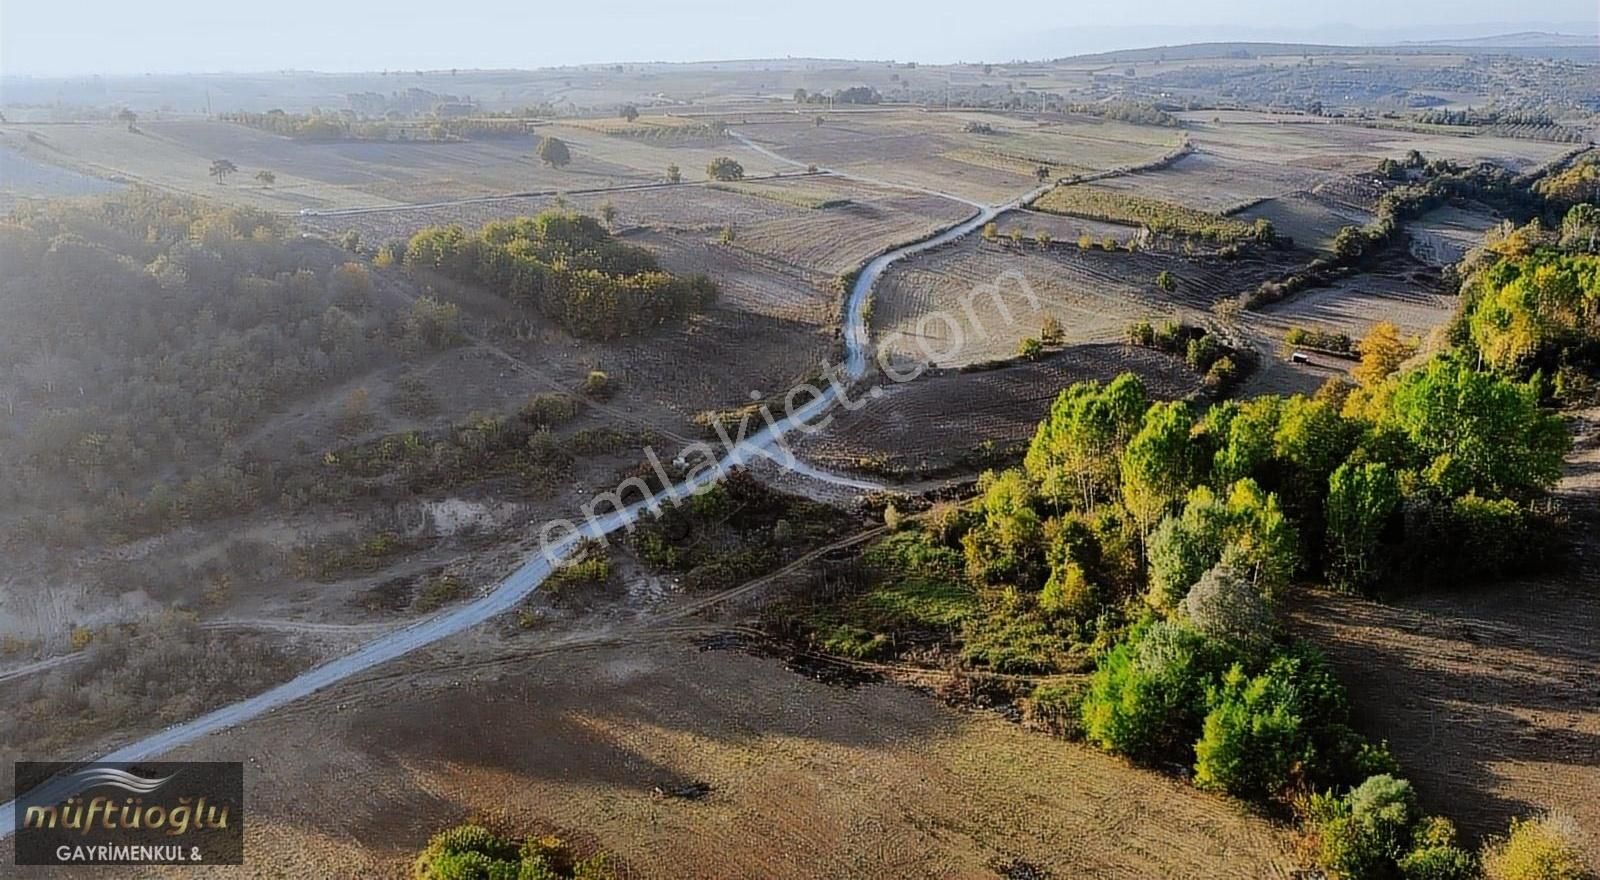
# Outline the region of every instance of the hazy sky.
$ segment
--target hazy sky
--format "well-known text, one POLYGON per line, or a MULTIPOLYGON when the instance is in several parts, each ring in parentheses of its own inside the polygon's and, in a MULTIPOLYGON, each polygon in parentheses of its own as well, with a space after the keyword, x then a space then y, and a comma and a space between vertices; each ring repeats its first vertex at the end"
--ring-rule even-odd
POLYGON ((229 2, 205 0, 0 0, 0 73, 37 75, 307 69, 336 71, 460 67, 535 67, 607 61, 686 60, 797 56, 846 57, 937 62, 1055 56, 1083 51, 1212 39, 1291 39, 1360 42, 1474 35, 1555 27, 1596 31, 1597 0, 1413 0, 1342 0, 1338 4, 1279 0, 1014 0, 1010 2, 825 0, 797 3, 654 0, 467 0, 463 2, 304 0, 229 2))

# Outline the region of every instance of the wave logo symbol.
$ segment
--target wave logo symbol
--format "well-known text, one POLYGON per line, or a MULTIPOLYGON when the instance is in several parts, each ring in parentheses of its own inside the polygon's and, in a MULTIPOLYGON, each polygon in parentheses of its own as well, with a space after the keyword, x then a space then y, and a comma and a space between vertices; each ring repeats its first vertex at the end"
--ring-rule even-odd
POLYGON ((144 778, 127 771, 108 767, 90 767, 71 774, 63 780, 79 792, 99 786, 109 786, 119 788, 134 794, 145 795, 153 793, 179 774, 175 773, 163 778, 144 778))

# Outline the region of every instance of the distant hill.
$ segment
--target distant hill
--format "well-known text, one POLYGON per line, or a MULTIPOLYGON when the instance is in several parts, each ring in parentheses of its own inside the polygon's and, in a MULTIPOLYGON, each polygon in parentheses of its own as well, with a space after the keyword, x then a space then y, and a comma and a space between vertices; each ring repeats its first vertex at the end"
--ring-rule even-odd
POLYGON ((1529 31, 1516 33, 1496 35, 1473 38, 1418 41, 1405 41, 1399 44, 1405 46, 1496 48, 1548 48, 1594 46, 1600 38, 1593 34, 1587 35, 1529 31))

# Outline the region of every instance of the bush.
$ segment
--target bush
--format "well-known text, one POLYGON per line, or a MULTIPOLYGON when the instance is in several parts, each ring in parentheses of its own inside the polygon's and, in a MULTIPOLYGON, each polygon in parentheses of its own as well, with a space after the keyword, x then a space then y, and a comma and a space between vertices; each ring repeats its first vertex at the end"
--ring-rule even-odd
POLYGON ((1196 786, 1223 791, 1239 797, 1267 797, 1282 790, 1289 784, 1291 771, 1305 760, 1308 742, 1302 730, 1302 719, 1296 712, 1295 683, 1271 672, 1250 679, 1237 663, 1226 674, 1220 687, 1213 689, 1208 701, 1212 707, 1205 719, 1202 736, 1196 744, 1196 786))
POLYGON ((1476 863, 1471 854, 1457 846, 1455 826, 1447 819, 1440 817, 1429 817, 1417 823, 1412 835, 1412 849, 1399 859, 1398 866, 1403 880, 1471 880, 1478 876, 1476 863))
POLYGON ((604 371, 594 370, 587 374, 582 387, 582 392, 585 396, 599 400, 609 399, 614 393, 614 388, 608 375, 604 371))
POLYGON ((1086 739, 1109 751, 1145 761, 1175 759, 1187 762, 1204 714, 1206 688, 1215 660, 1203 637, 1186 626, 1159 620, 1116 647, 1100 662, 1092 676, 1082 705, 1086 739))
POLYGON ((706 171, 709 179, 720 181, 732 181, 742 179, 744 175, 743 165, 730 157, 723 156, 715 158, 708 163, 706 171))
POLYGON ((1318 838, 1317 863, 1335 880, 1361 880, 1393 876, 1397 863, 1409 850, 1411 827, 1416 818, 1415 796, 1409 782, 1387 775, 1378 775, 1368 779, 1342 799, 1322 794, 1313 798, 1310 818, 1318 838))
POLYGON ((1205 636, 1250 650, 1259 648, 1271 642, 1273 622, 1271 609, 1258 591, 1228 562, 1219 562, 1197 581, 1181 604, 1181 611, 1195 629, 1205 636))
POLYGON ((1083 735, 1082 718, 1082 704, 1085 694, 1084 686, 1078 682, 1047 682, 1037 686, 1029 697, 1023 701, 1023 720, 1029 725, 1046 731, 1055 736, 1071 740, 1081 739, 1083 735))
POLYGON ((1483 871, 1486 880, 1585 880, 1591 876, 1586 869, 1582 852, 1577 843, 1577 830, 1566 817, 1548 815, 1533 819, 1513 820, 1507 836, 1489 842, 1482 853, 1483 871))

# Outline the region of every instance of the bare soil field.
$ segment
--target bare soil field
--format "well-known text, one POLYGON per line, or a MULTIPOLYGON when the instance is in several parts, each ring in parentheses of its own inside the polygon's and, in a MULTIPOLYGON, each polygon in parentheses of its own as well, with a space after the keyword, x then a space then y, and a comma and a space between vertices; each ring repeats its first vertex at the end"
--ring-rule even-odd
POLYGON ((1415 148, 1429 158, 1442 158, 1465 164, 1488 160, 1519 170, 1527 170, 1571 151, 1570 145, 1522 139, 1447 133, 1424 134, 1299 116, 1287 116, 1241 111, 1218 113, 1205 111, 1178 114, 1186 121, 1193 140, 1202 151, 1226 159, 1249 162, 1269 161, 1276 164, 1356 175, 1372 174, 1377 162, 1386 157, 1398 158, 1415 148))
POLYGON ((1280 338, 1291 327, 1296 326, 1347 333, 1353 339, 1361 339, 1377 321, 1393 321, 1404 333, 1422 337, 1448 321, 1458 302, 1456 295, 1441 290, 1438 273, 1430 267, 1410 260, 1399 260, 1390 265, 1341 280, 1329 286, 1305 291, 1261 308, 1254 320, 1259 328, 1273 332, 1280 338))
POLYGON ((1420 261, 1440 266, 1452 265, 1460 261, 1467 251, 1482 244, 1486 232, 1498 222, 1489 209, 1465 210, 1445 205, 1407 224, 1406 230, 1410 238, 1411 252, 1420 261))
MULTIPOLYGON (((1043 250, 1030 239, 1019 245, 985 242, 976 238, 915 256, 887 271, 873 293, 872 336, 898 361, 926 362, 932 352, 938 367, 953 367, 1015 356, 1020 339, 1037 336, 1044 317, 1053 315, 1063 325, 1068 343, 1120 341, 1130 323, 1141 318, 1161 319, 1208 309, 1216 302, 1276 276, 1294 263, 1293 253, 1269 251, 1232 260, 1203 255, 1187 256, 1145 251, 1082 250, 1075 241, 1056 241, 1043 250), (1170 294, 1154 284, 1161 271, 1170 271, 1178 284, 1170 294), (1038 299, 1038 310, 1030 307, 1019 276, 1038 299), (999 297, 985 291, 989 285, 999 285, 999 297)), ((1022 219, 1007 219, 1028 229, 1037 215, 1030 212, 1022 219)), ((1084 221, 1068 220, 1067 226, 1080 226, 1084 221)))
POLYGON ((540 133, 567 141, 573 160, 559 170, 539 161, 537 136, 458 142, 304 142, 224 121, 160 121, 141 124, 136 133, 117 123, 93 123, 7 126, 0 142, 33 158, 97 177, 150 184, 195 195, 279 211, 324 210, 439 201, 528 191, 585 189, 662 181, 670 164, 678 164, 687 179, 699 179, 707 162, 718 155, 738 155, 750 175, 789 170, 768 157, 740 149, 730 140, 720 145, 653 143, 576 127, 543 126, 540 133), (234 161, 240 173, 221 183, 209 176, 210 162, 221 157, 234 161), (277 178, 270 186, 253 179, 259 171, 271 171, 277 178))
POLYGON ((1556 494, 1572 513, 1573 558, 1559 570, 1460 592, 1420 594, 1385 605, 1323 593, 1309 595, 1295 617, 1303 631, 1331 652, 1367 730, 1387 738, 1428 809, 1445 812, 1473 834, 1502 832, 1511 817, 1544 810, 1561 811, 1576 818, 1591 865, 1600 864, 1600 600, 1600 411, 1592 408, 1577 415, 1578 441, 1556 494))
POLYGON ((1108 381, 1126 371, 1140 375, 1153 398, 1181 398, 1199 389, 1200 379, 1178 359, 1152 350, 1119 344, 1076 344, 1034 363, 1018 362, 998 369, 930 374, 908 383, 883 385, 883 395, 864 399, 856 412, 840 412, 826 431, 797 443, 801 456, 828 468, 905 475, 944 471, 965 464, 981 465, 1030 438, 1056 396, 1071 383, 1088 380, 1108 381))
POLYGON ((1215 213, 1225 213, 1260 200, 1296 192, 1308 191, 1339 176, 1336 172, 1284 164, 1264 158, 1269 152, 1250 159, 1209 154, 1203 151, 1186 155, 1164 168, 1099 181, 1096 186, 1215 213))
POLYGON ((783 155, 805 162, 871 177, 946 192, 985 203, 1000 203, 1037 186, 1034 170, 1043 164, 1062 176, 1144 164, 1172 150, 1180 136, 1175 130, 1076 117, 1066 122, 1043 124, 994 113, 948 113, 905 111, 837 116, 808 108, 790 119, 768 117, 739 130, 783 155), (987 133, 963 131, 968 124, 990 126, 987 133), (823 124, 814 123, 820 113, 823 124))
MULTIPOLYGON (((1174 779, 1134 768, 1084 746, 1048 739, 987 714, 950 709, 928 696, 891 685, 828 686, 789 671, 777 660, 696 648, 665 635, 609 646, 601 633, 588 644, 537 631, 505 646, 486 633, 460 638, 450 652, 428 652, 181 751, 173 759, 245 760, 252 807, 243 868, 215 870, 216 876, 406 877, 413 857, 435 830, 475 815, 493 815, 529 830, 551 830, 612 852, 635 877, 1002 877, 1025 865, 1061 878, 1261 878, 1290 876, 1287 832, 1174 779), (705 782, 710 792, 697 801, 654 794, 690 782, 705 782), (495 656, 501 659, 485 668, 452 668, 454 663, 495 656)), ((123 869, 102 876, 167 876, 155 869, 123 869)))
POLYGON ((1309 192, 1295 192, 1285 195, 1269 198, 1235 215, 1238 219, 1252 223, 1258 219, 1265 219, 1272 223, 1276 234, 1290 237, 1297 247, 1320 252, 1329 252, 1335 235, 1344 226, 1363 226, 1372 220, 1372 214, 1342 204, 1335 200, 1309 192))

